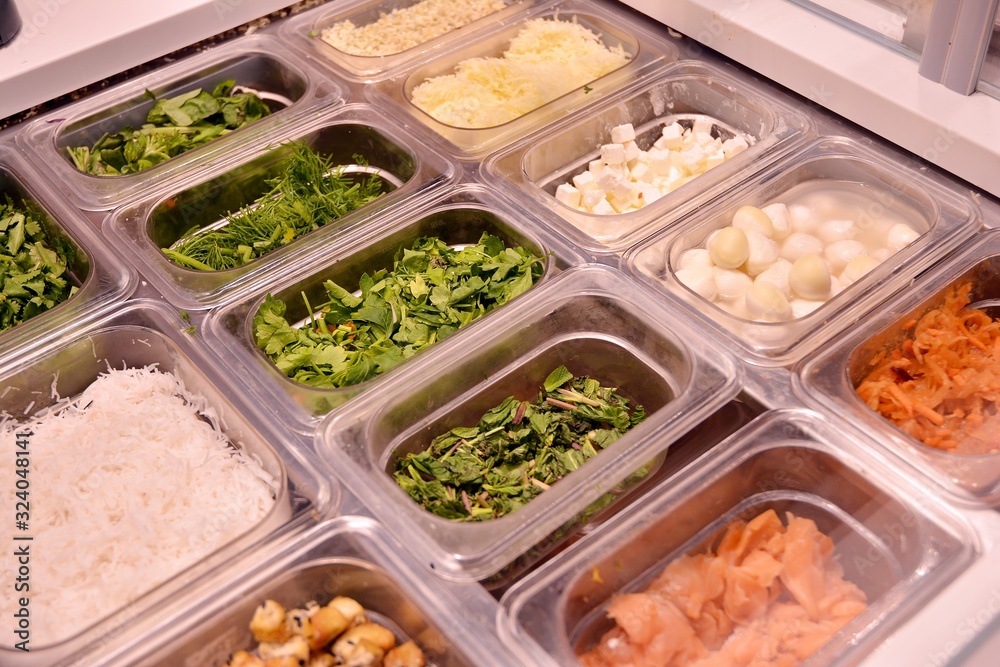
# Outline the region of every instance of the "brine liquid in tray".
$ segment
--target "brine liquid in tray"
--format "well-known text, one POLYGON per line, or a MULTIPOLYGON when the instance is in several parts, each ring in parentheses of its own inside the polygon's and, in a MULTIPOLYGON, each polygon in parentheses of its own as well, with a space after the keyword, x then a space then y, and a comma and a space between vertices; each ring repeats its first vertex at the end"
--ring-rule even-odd
POLYGON ((765 322, 781 322, 806 316, 914 241, 926 230, 929 223, 920 213, 878 185, 832 180, 817 180, 800 183, 761 208, 746 206, 737 210, 729 226, 711 232, 701 246, 682 251, 673 267, 678 280, 699 295, 736 317, 765 322))

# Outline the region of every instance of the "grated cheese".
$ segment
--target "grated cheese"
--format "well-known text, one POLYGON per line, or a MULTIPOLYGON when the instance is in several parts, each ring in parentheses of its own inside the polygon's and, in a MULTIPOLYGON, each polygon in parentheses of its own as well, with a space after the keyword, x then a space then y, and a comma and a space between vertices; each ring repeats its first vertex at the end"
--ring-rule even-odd
MULTIPOLYGON (((31 545, 30 607, 32 648, 64 640, 134 600, 258 524, 274 506, 278 483, 252 456, 233 446, 220 429, 205 399, 188 393, 174 375, 148 368, 107 371, 75 399, 64 399, 22 424, 9 420, 0 425, 0 478, 7 507, 14 508, 15 471, 16 434, 29 430, 30 525, 31 545)), ((0 616, 12 618, 19 595, 0 595, 0 616)), ((25 543, 14 541, 13 521, 4 521, 0 534, 6 545, 25 543)), ((18 571, 10 548, 0 561, 5 572, 18 571)))
POLYGON ((459 62, 453 74, 429 78, 412 90, 412 102, 440 122, 462 128, 484 128, 499 125, 519 117, 626 64, 630 57, 620 45, 613 48, 606 47, 597 34, 576 22, 553 19, 532 19, 511 41, 508 49, 501 57, 471 58, 459 62))
POLYGON ((366 25, 356 26, 350 19, 336 23, 320 32, 322 40, 345 53, 364 56, 384 56, 402 52, 507 7, 503 0, 423 0, 414 5, 395 9, 387 14, 381 11, 379 19, 366 25))

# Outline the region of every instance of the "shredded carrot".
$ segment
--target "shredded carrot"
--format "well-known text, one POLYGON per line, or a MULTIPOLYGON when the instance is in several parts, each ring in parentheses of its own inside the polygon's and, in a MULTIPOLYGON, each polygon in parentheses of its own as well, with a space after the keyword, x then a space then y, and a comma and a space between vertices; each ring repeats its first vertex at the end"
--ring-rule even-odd
POLYGON ((929 311, 917 320, 905 323, 906 329, 913 328, 913 334, 888 355, 878 355, 882 360, 857 387, 857 392, 867 405, 894 423, 909 435, 930 446, 962 453, 979 453, 1000 451, 1000 433, 984 440, 982 432, 977 431, 984 421, 1000 413, 1000 320, 994 320, 984 311, 965 309, 970 301, 971 281, 949 289, 941 306, 929 311))

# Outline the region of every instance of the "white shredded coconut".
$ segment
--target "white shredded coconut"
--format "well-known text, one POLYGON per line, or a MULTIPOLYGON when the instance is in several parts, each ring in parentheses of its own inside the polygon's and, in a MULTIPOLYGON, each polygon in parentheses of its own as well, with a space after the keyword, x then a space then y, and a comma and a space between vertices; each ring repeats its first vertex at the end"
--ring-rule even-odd
POLYGON ((493 127, 517 118, 546 103, 587 84, 625 65, 630 57, 620 45, 610 48, 603 44, 599 35, 574 21, 540 18, 527 21, 501 57, 471 58, 458 63, 453 74, 429 78, 413 89, 411 97, 413 103, 439 121, 456 127, 471 128, 493 127))
MULTIPOLYGON (((199 416, 198 410, 207 408, 206 399, 188 393, 173 374, 148 368, 107 371, 74 399, 64 399, 25 422, 8 421, 0 425, 0 480, 6 507, 15 508, 15 462, 17 433, 31 432, 28 441, 30 496, 30 530, 15 531, 14 521, 3 521, 0 537, 6 545, 30 544, 31 646, 42 646, 66 639, 132 601, 258 524, 275 504, 277 482, 256 459, 236 447, 218 430, 215 415, 199 416), (32 535, 32 542, 14 541, 14 536, 32 535)), ((12 618, 20 595, 0 595, 0 617, 12 618)), ((4 572, 18 572, 12 548, 6 548, 0 562, 4 572)))
POLYGON ((407 50, 504 8, 506 4, 501 0, 423 0, 413 5, 395 9, 388 13, 381 12, 379 19, 369 24, 358 26, 348 19, 332 25, 321 32, 321 39, 344 53, 363 56, 382 56, 395 54, 407 50))

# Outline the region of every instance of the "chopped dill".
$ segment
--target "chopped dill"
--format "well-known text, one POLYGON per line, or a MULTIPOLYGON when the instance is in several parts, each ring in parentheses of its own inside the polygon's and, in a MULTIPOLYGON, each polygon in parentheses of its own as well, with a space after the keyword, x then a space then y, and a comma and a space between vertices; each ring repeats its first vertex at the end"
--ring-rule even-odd
MULTIPOLYGON (((378 174, 346 174, 344 165, 333 165, 331 156, 325 156, 298 142, 291 142, 285 145, 292 152, 283 162, 279 173, 266 181, 270 188, 252 204, 226 216, 227 221, 224 226, 207 231, 196 230, 163 252, 174 262, 189 268, 205 271, 226 270, 244 265, 373 201, 388 189, 378 174)), ((355 155, 355 163, 365 165, 363 158, 355 155)))

